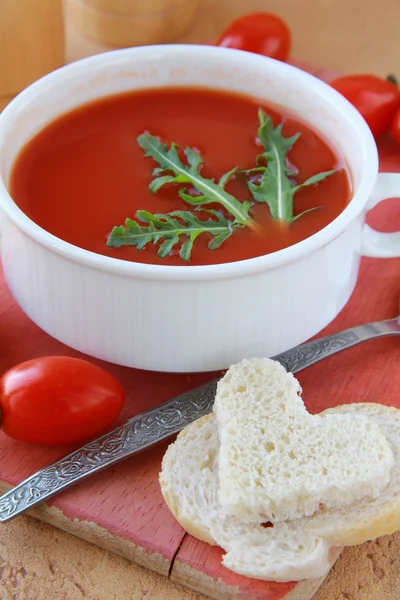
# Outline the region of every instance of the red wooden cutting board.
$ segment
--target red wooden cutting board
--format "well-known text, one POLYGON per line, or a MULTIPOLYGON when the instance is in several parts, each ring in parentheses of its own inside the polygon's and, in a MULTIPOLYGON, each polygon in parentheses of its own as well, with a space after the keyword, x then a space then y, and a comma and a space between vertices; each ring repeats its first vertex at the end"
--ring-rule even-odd
MULTIPOLYGON (((86 480, 62 493, 47 505, 40 506, 33 514, 39 518, 133 560, 215 598, 231 598, 279 600, 296 588, 296 583, 284 584, 268 583, 237 576, 220 565, 222 551, 187 536, 170 514, 160 494, 158 480, 161 458, 166 447, 165 443, 86 480)), ((343 403, 372 401, 400 407, 400 346, 398 338, 387 338, 367 343, 326 360, 298 375, 304 390, 304 399, 309 410, 315 412, 343 403)), ((363 259, 357 288, 348 305, 321 335, 365 322, 393 317, 398 314, 400 291, 400 259, 363 259)), ((14 302, 0 273, 0 373, 24 360, 47 354, 81 356, 44 333, 30 321, 14 302)), ((180 375, 139 371, 104 363, 102 364, 121 381, 127 393, 126 407, 118 423, 181 392, 209 380, 210 374, 180 375)), ((71 448, 45 449, 15 442, 0 432, 0 490, 4 491, 51 462, 70 452, 71 448)), ((390 199, 370 214, 370 223, 385 232, 400 229, 400 201, 390 199)), ((389 138, 380 144, 381 171, 400 171, 400 149, 389 138)))

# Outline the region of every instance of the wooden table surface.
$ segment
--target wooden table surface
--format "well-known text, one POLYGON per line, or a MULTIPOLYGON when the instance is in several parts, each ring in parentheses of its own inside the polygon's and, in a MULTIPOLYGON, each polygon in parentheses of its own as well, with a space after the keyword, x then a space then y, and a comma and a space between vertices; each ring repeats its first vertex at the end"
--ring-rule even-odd
MULTIPOLYGON (((0 600, 78 600, 83 598, 94 600, 201 600, 202 596, 177 586, 165 579, 125 560, 28 517, 21 517, 0 527, 0 600)), ((400 73, 400 45, 398 41, 398 29, 400 21, 400 1, 394 0, 283 0, 202 0, 196 23, 181 41, 198 42, 214 38, 231 19, 246 12, 265 10, 278 13, 288 21, 293 33, 294 43, 293 53, 294 57, 346 72, 373 72, 377 74, 400 73)), ((368 544, 359 549, 346 550, 315 600, 374 600, 395 598, 382 588, 369 584, 354 591, 352 582, 363 574, 368 567, 368 544), (349 569, 354 570, 354 578, 348 576, 349 569)), ((103 50, 95 44, 81 40, 69 26, 67 32, 67 59, 72 60, 103 50)), ((394 564, 392 577, 396 576, 397 568, 394 564)), ((382 541, 383 556, 387 541, 382 541)), ((399 544, 397 537, 392 543, 399 544)))

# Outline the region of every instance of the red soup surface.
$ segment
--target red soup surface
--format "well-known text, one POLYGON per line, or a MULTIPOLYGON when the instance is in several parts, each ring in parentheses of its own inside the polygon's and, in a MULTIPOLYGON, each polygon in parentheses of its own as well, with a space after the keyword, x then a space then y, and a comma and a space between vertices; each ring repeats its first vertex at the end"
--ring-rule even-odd
MULTIPOLYGON (((343 211, 351 196, 350 177, 343 159, 329 144, 305 124, 250 97, 212 90, 191 88, 167 88, 141 91, 112 96, 86 105, 57 119, 27 143, 16 160, 11 176, 10 191, 14 200, 27 216, 44 229, 65 241, 92 252, 124 260, 165 265, 199 265, 229 262, 251 258, 277 251, 301 241, 325 227, 343 211), (189 263, 179 257, 179 243, 165 259, 157 256, 158 245, 148 244, 141 252, 133 246, 111 248, 106 246, 107 237, 115 225, 122 225, 127 217, 134 219, 137 210, 144 209, 153 213, 165 213, 175 210, 194 210, 177 195, 182 186, 175 183, 163 186, 155 195, 149 189, 153 170, 157 165, 151 157, 145 157, 136 140, 141 133, 149 132, 168 145, 173 141, 183 147, 190 146, 200 152, 204 160, 200 175, 218 180, 226 172, 237 166, 247 170, 255 166, 257 157, 263 150, 257 138, 259 106, 276 122, 283 122, 283 133, 286 138, 296 133, 302 134, 287 155, 291 171, 298 171, 297 181, 301 182, 319 172, 336 169, 336 173, 318 184, 299 191, 294 198, 294 215, 309 208, 319 207, 289 224, 272 218, 267 204, 255 202, 242 176, 228 182, 226 190, 241 201, 254 201, 250 216, 261 225, 261 232, 245 227, 236 231, 217 249, 209 251, 210 233, 203 233, 195 241, 189 263)), ((206 205, 207 209, 221 207, 206 205)))

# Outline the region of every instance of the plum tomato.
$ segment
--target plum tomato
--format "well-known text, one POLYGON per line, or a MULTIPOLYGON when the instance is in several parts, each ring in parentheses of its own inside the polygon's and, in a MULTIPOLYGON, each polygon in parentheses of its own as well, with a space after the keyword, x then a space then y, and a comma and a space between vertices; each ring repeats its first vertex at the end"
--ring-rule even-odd
POLYGON ((339 77, 329 84, 345 97, 361 114, 369 126, 374 137, 378 137, 388 131, 395 113, 399 106, 400 100, 400 93, 398 87, 390 79, 383 79, 374 75, 364 74, 339 77))
POLYGON ((0 392, 1 426, 5 434, 16 440, 44 445, 65 445, 79 443, 97 436, 107 429, 120 413, 124 404, 124 391, 120 383, 110 374, 100 367, 85 360, 62 356, 44 356, 16 365, 3 374, 0 380, 0 392))
POLYGON ((398 108, 393 117, 390 129, 392 136, 396 142, 400 145, 400 108, 398 108))
POLYGON ((218 46, 242 50, 266 56, 282 61, 287 61, 291 47, 291 34, 289 29, 285 22, 279 17, 273 14, 267 13, 252 13, 240 17, 229 25, 219 38, 217 42, 218 46))

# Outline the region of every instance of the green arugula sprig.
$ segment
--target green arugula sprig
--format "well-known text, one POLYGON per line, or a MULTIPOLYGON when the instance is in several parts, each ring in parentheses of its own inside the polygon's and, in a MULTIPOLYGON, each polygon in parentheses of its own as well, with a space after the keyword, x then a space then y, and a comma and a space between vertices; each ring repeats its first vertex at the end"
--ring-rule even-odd
POLYGON ((311 177, 301 184, 295 183, 296 175, 287 165, 287 154, 301 135, 299 133, 288 138, 283 137, 281 123, 275 128, 272 119, 260 108, 259 113, 260 126, 258 130, 258 137, 266 151, 257 157, 258 167, 248 170, 247 174, 261 173, 261 178, 259 184, 248 180, 248 186, 253 197, 256 201, 268 204, 272 217, 289 223, 294 221, 306 213, 316 209, 319 207, 312 208, 294 216, 293 209, 294 195, 301 189, 316 184, 335 173, 335 170, 322 172, 311 177), (261 161, 265 163, 264 167, 259 165, 261 161))
MULTIPOLYGON (((212 179, 205 179, 200 172, 203 161, 201 155, 190 147, 183 149, 187 163, 181 161, 178 151, 178 144, 172 143, 169 147, 154 136, 146 132, 137 138, 138 145, 144 150, 146 156, 152 157, 159 166, 153 170, 154 178, 148 187, 155 194, 167 183, 189 184, 197 193, 189 194, 186 187, 181 187, 178 192, 179 196, 197 212, 177 210, 164 214, 153 214, 145 210, 136 211, 136 221, 128 218, 123 225, 114 227, 107 240, 107 246, 118 248, 127 244, 143 251, 147 244, 159 244, 158 255, 162 258, 166 258, 176 246, 180 244, 179 254, 184 261, 189 261, 195 240, 203 233, 208 233, 211 238, 207 246, 211 250, 216 249, 239 228, 248 227, 259 232, 261 228, 249 215, 253 203, 248 201, 241 202, 225 190, 226 183, 241 169, 237 167, 224 174, 217 183, 212 179), (203 208, 209 204, 219 204, 230 217, 226 218, 220 211, 203 208), (203 220, 196 215, 206 213, 211 216, 203 220)), ((259 182, 248 180, 247 184, 254 201, 267 204, 273 218, 290 223, 317 207, 309 209, 294 217, 293 209, 294 195, 301 189, 318 183, 333 174, 335 170, 328 171, 314 175, 301 184, 296 183, 297 174, 288 167, 287 154, 301 134, 286 138, 282 135, 282 124, 275 127, 270 117, 260 108, 258 137, 264 148, 264 152, 257 157, 257 166, 245 172, 248 176, 256 173, 260 175, 259 182)))
POLYGON ((251 219, 248 214, 252 204, 247 201, 241 202, 227 192, 224 188, 228 181, 236 173, 236 167, 221 177, 217 184, 214 179, 205 179, 200 172, 200 166, 204 163, 201 155, 190 147, 186 147, 184 151, 188 165, 182 162, 177 151, 178 145, 173 143, 169 148, 153 135, 146 133, 139 136, 137 140, 140 147, 145 151, 145 155, 153 158, 160 166, 153 170, 154 179, 149 186, 151 191, 155 193, 165 184, 170 183, 191 184, 201 195, 189 195, 186 188, 181 188, 178 193, 183 200, 196 207, 217 202, 230 214, 234 217, 235 224, 251 226, 251 219), (170 171, 174 174, 165 174, 170 171))
POLYGON ((176 245, 181 242, 181 235, 186 238, 180 248, 179 254, 183 260, 189 261, 194 242, 199 235, 206 232, 213 236, 207 247, 211 250, 218 248, 233 232, 240 224, 235 224, 228 220, 219 212, 215 210, 206 210, 202 211, 210 214, 214 217, 206 220, 201 220, 193 213, 189 211, 174 211, 167 214, 153 214, 143 209, 136 212, 136 218, 144 224, 126 218, 125 226, 114 227, 107 241, 107 245, 116 248, 127 245, 135 246, 140 251, 149 243, 155 244, 164 239, 158 250, 158 256, 164 258, 168 256, 176 245))

